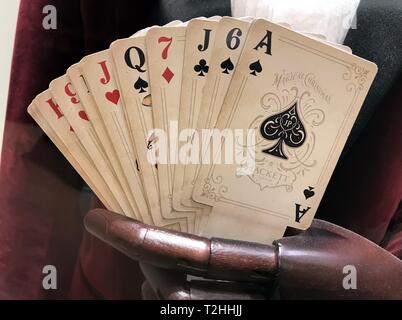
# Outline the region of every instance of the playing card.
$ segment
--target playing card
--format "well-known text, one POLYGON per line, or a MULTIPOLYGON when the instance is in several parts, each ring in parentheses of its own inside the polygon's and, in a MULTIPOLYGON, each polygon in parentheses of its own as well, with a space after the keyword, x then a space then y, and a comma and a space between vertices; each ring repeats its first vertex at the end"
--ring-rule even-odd
MULTIPOLYGON (((107 203, 105 199, 99 191, 90 177, 82 168, 78 162, 68 149, 67 147, 51 127, 40 112, 38 111, 38 107, 35 102, 32 102, 27 111, 44 132, 50 139, 69 162, 90 187, 101 201, 104 203, 107 203)), ((115 210, 119 208, 117 207, 115 208, 110 208, 110 210, 115 210)))
POLYGON ((242 164, 204 166, 199 174, 193 196, 196 200, 215 207, 206 228, 213 228, 214 232, 238 238, 267 242, 262 235, 257 235, 249 228, 244 232, 244 224, 233 224, 233 208, 236 212, 238 221, 248 221, 248 226, 256 226, 259 222, 267 226, 270 233, 270 224, 280 225, 281 221, 287 225, 303 230, 309 227, 355 120, 377 71, 377 67, 372 63, 323 43, 261 19, 255 21, 250 29, 244 50, 217 122, 217 128, 252 130, 255 134, 255 143, 243 147, 246 152, 254 152, 255 165, 248 174, 241 174, 242 164), (235 231, 226 232, 227 223, 231 223, 235 231))
POLYGON ((111 54, 109 50, 106 50, 86 57, 80 62, 79 66, 95 101, 99 112, 104 123, 108 134, 115 150, 129 184, 137 209, 137 214, 145 223, 161 225, 167 224, 163 220, 158 211, 148 205, 145 192, 142 187, 142 181, 140 177, 138 164, 135 149, 131 141, 129 129, 126 122, 120 92, 115 79, 111 54))
POLYGON ((191 197, 183 198, 182 191, 184 184, 184 179, 185 169, 189 164, 196 165, 199 160, 199 154, 192 148, 192 144, 198 117, 201 107, 202 94, 209 68, 216 32, 220 19, 215 18, 213 19, 195 19, 190 21, 187 26, 184 55, 182 81, 181 96, 179 112, 179 163, 175 166, 173 196, 173 207, 179 207, 183 205, 190 207, 201 207, 201 205, 193 201, 191 197))
MULTIPOLYGON (((116 79, 118 82, 122 96, 123 106, 128 124, 132 135, 131 137, 136 149, 137 158, 143 183, 144 189, 147 195, 148 201, 155 212, 159 212, 159 216, 163 217, 160 204, 159 195, 159 187, 157 171, 157 165, 153 164, 148 158, 148 150, 153 147, 154 142, 152 137, 148 137, 148 133, 153 129, 152 102, 149 80, 147 57, 147 53, 145 43, 146 30, 140 32, 128 39, 118 40, 112 44, 110 50, 113 57, 114 65, 116 72, 116 79)), ((190 222, 190 228, 187 224, 187 221, 183 219, 172 219, 172 215, 167 215, 168 222, 160 218, 164 226, 174 223, 182 223, 181 230, 193 231, 192 226, 194 222, 190 222)))
POLYGON ((47 90, 36 97, 32 106, 33 112, 41 117, 48 125, 61 141, 68 151, 74 158, 79 167, 77 167, 81 173, 86 173, 83 177, 87 177, 87 182, 106 207, 119 213, 123 213, 122 209, 113 196, 103 178, 91 162, 88 155, 82 146, 77 137, 74 130, 69 123, 53 98, 49 90, 47 90))
POLYGON ((27 110, 108 209, 131 217, 148 224, 204 236, 243 240, 268 244, 284 235, 286 228, 306 229, 310 226, 345 143, 377 71, 376 65, 353 55, 350 48, 330 41, 322 34, 302 32, 286 22, 276 24, 263 19, 219 17, 200 17, 185 23, 174 21, 162 27, 156 26, 141 30, 129 38, 116 41, 107 50, 88 56, 68 69, 67 74, 52 81, 48 90, 38 96, 27 110))
MULTIPOLYGON (((202 147, 208 144, 208 140, 203 141, 201 130, 214 127, 233 75, 234 70, 236 66, 244 45, 250 25, 250 19, 238 19, 227 17, 223 17, 220 21, 217 29, 209 66, 209 71, 206 77, 205 84, 200 105, 202 106, 203 110, 199 112, 196 126, 201 142, 202 147)), ((182 193, 182 198, 187 199, 191 199, 196 178, 200 165, 186 165, 182 193)))
POLYGON ((180 25, 173 27, 161 27, 151 28, 146 35, 146 43, 150 82, 152 94, 152 107, 154 127, 159 130, 159 134, 155 135, 159 142, 153 146, 156 148, 164 148, 156 150, 159 155, 158 160, 158 176, 160 199, 163 216, 196 218, 197 214, 194 210, 181 206, 173 207, 172 199, 173 197, 173 184, 175 164, 178 162, 177 155, 177 142, 181 84, 185 43, 186 25, 180 25))
POLYGON ((101 143, 102 148, 112 167, 117 179, 123 190, 125 196, 128 200, 131 208, 130 212, 132 212, 136 219, 141 219, 137 214, 137 209, 134 198, 123 170, 112 143, 109 137, 104 123, 99 112, 90 90, 79 68, 79 64, 73 64, 67 71, 67 75, 77 93, 82 106, 84 109, 93 127, 95 133, 98 139, 101 143))
POLYGON ((91 161, 97 170, 102 173, 102 176, 117 202, 127 215, 135 216, 128 200, 122 188, 117 179, 112 166, 108 159, 96 134, 88 116, 84 109, 80 99, 76 90, 67 76, 65 75, 51 82, 49 87, 52 95, 55 101, 66 118, 73 128, 77 137, 86 151, 91 161))

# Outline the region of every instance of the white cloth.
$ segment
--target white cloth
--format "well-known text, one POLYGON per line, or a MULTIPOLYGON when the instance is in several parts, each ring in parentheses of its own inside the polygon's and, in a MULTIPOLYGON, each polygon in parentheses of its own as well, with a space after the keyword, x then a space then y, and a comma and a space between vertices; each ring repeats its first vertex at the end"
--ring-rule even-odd
POLYGON ((232 13, 233 17, 251 16, 255 17, 264 18, 276 23, 289 23, 293 29, 302 32, 325 35, 328 41, 331 41, 342 45, 348 32, 353 23, 360 0, 334 0, 330 1, 326 0, 232 0, 232 13))

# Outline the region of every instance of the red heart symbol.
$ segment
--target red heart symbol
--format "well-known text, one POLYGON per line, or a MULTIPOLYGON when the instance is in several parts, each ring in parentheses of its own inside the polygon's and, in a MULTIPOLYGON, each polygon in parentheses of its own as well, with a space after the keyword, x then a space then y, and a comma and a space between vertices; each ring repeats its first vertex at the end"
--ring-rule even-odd
POLYGON ((79 113, 79 117, 84 120, 89 121, 89 119, 85 111, 80 111, 79 113))
POLYGON ((105 97, 106 95, 107 100, 108 100, 114 104, 117 105, 120 99, 120 94, 119 90, 116 89, 116 90, 110 92, 106 92, 105 97))

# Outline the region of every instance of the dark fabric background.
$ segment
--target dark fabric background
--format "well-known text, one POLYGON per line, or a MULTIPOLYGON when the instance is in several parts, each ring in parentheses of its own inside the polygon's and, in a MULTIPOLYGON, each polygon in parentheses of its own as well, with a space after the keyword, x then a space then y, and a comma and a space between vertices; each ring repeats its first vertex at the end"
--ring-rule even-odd
POLYGON ((361 132, 365 127, 372 117, 376 109, 381 106, 381 102, 400 76, 402 69, 402 27, 401 23, 402 19, 402 2, 399 0, 361 0, 357 15, 357 29, 350 29, 344 44, 350 46, 355 54, 366 59, 374 62, 378 65, 379 71, 376 79, 372 87, 352 132, 346 148, 346 152, 356 140, 361 132))
MULTIPOLYGON (((230 1, 203 0, 124 1, 66 0, 22 0, 18 24, 11 78, 0 179, 0 298, 6 299, 119 298, 140 298, 141 275, 137 265, 84 232, 81 220, 91 204, 91 195, 75 172, 26 113, 26 108, 36 95, 47 88, 50 81, 64 73, 68 66, 80 60, 84 55, 107 48, 113 40, 129 36, 140 29, 155 24, 163 24, 176 19, 186 20, 197 16, 230 15, 230 1), (58 269, 58 290, 49 292, 42 290, 42 268, 49 263, 58 269), (50 4, 55 5, 58 12, 58 29, 46 31, 42 27, 42 7, 50 4)), ((377 63, 380 68, 380 73, 365 105, 348 146, 329 186, 318 216, 349 228, 382 245, 398 256, 402 257, 401 201, 402 197, 402 109, 400 104, 402 83, 398 81, 402 58, 400 25, 402 8, 399 1, 385 1, 363 0, 359 9, 358 29, 350 32, 346 41, 356 53, 377 63)))

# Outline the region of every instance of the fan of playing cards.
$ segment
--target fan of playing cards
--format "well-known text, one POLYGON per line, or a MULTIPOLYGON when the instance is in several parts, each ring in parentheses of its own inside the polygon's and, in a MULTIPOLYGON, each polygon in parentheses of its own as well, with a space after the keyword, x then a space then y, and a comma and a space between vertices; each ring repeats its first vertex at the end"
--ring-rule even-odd
POLYGON ((109 210, 131 217, 144 223, 204 236, 244 240, 267 243, 282 237, 287 227, 306 229, 311 223, 336 164, 377 71, 376 65, 353 55, 348 47, 327 42, 324 36, 295 32, 288 24, 275 24, 263 19, 219 17, 193 19, 186 23, 175 21, 162 27, 155 26, 138 32, 131 37, 113 42, 109 49, 86 57, 68 69, 65 75, 51 82, 49 89, 36 97, 28 109, 30 114, 109 210))

